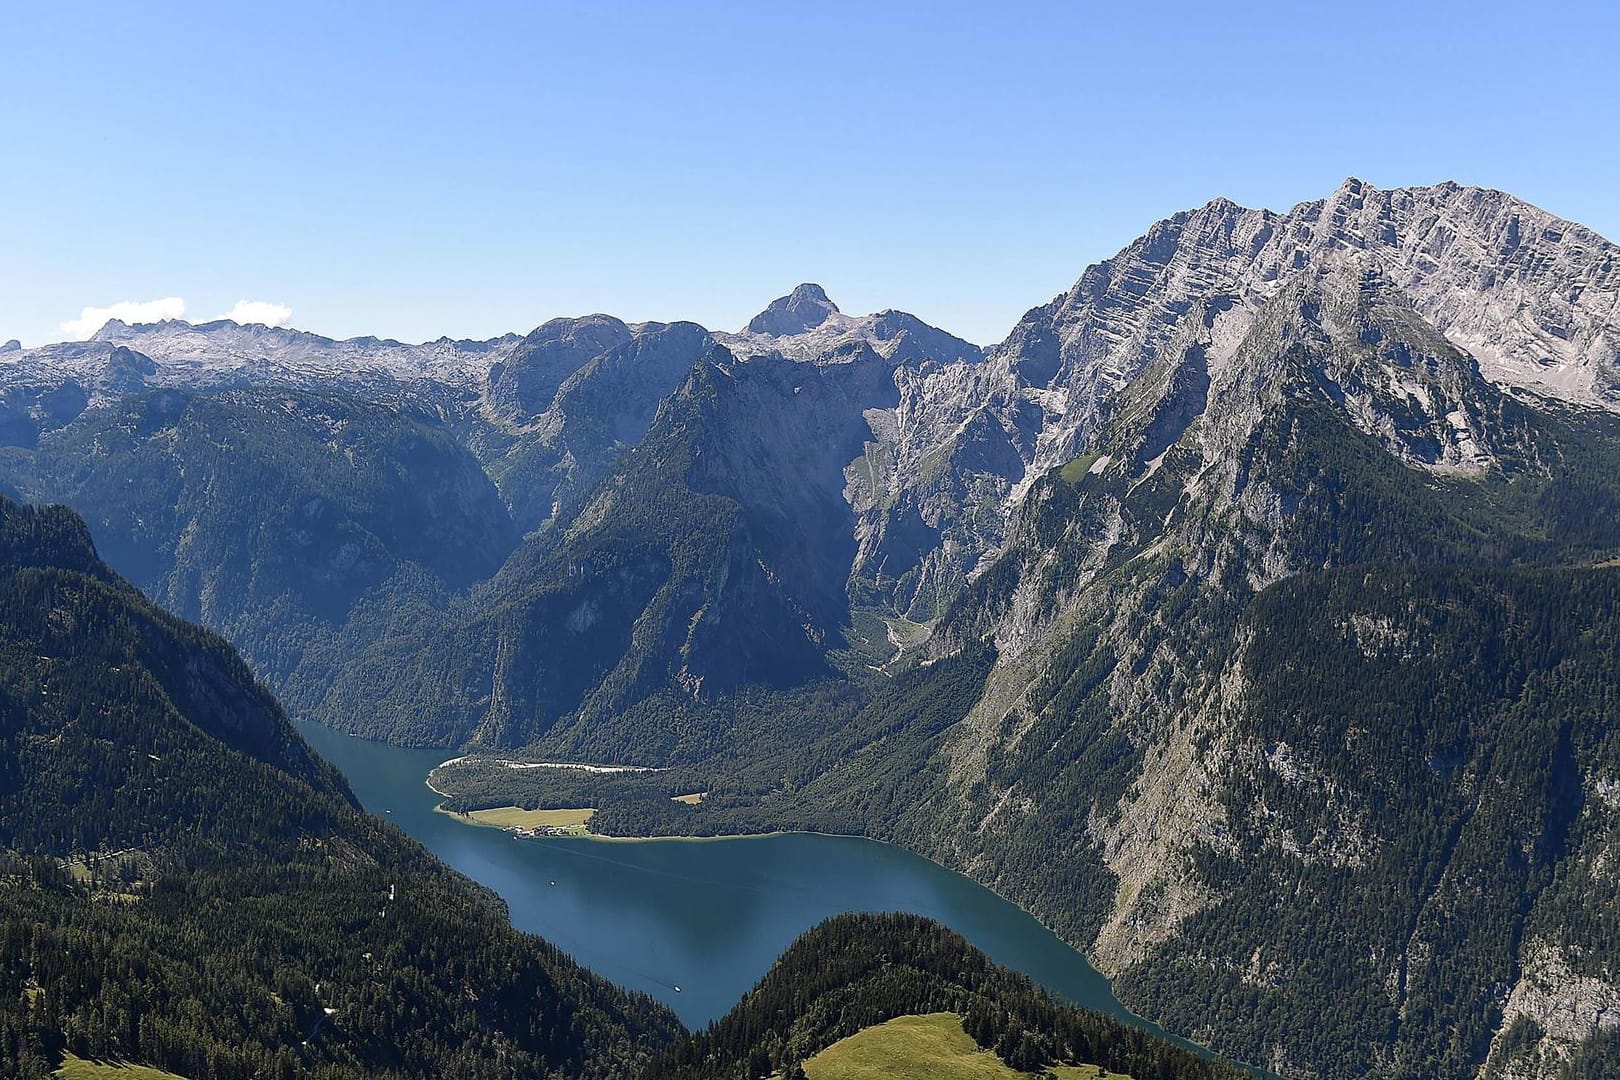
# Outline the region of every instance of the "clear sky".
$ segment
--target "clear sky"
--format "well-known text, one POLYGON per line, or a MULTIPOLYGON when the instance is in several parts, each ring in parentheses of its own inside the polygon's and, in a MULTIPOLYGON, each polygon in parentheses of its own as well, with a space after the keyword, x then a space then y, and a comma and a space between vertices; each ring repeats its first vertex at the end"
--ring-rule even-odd
POLYGON ((1329 193, 1349 174, 1386 187, 1451 179, 1504 189, 1620 240, 1620 3, 1379 2, 851 3, 493 3, 61 4, 0 2, 0 339, 60 340, 84 308, 160 300, 198 322, 260 300, 255 312, 334 336, 490 336, 564 314, 608 311, 630 320, 688 318, 729 330, 800 280, 820 281, 846 311, 900 307, 982 343, 999 340, 1023 311, 1048 299, 1160 217, 1219 195, 1278 209, 1329 193))

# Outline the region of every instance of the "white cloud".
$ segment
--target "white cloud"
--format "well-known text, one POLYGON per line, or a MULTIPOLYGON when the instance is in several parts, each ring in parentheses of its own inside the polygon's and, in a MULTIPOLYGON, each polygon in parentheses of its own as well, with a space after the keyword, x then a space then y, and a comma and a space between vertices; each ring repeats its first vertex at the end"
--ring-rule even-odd
POLYGON ((233 309, 219 317, 242 324, 259 323, 273 327, 284 326, 290 323, 293 316, 293 309, 286 304, 259 300, 239 300, 233 309))
POLYGON ((155 322, 183 318, 185 311, 185 302, 179 296, 147 301, 122 301, 103 307, 84 307, 79 318, 62 322, 59 327, 69 340, 82 340, 90 338, 108 321, 115 318, 131 324, 155 322))

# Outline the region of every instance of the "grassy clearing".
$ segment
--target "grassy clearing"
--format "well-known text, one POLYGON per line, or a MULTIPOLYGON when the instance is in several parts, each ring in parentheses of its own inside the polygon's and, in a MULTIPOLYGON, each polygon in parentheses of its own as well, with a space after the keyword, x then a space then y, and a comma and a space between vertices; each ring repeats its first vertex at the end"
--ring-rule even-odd
POLYGON ((696 805, 702 802, 708 792, 697 792, 672 797, 672 801, 690 805, 696 805))
MULTIPOLYGON (((838 1042, 803 1063, 810 1080, 1026 1080, 1029 1074, 1014 1071, 989 1051, 982 1050, 962 1029, 962 1017, 949 1013, 904 1016, 861 1031, 838 1042)), ((1130 1080, 1117 1074, 1107 1074, 1096 1066, 1052 1066, 1058 1080, 1094 1080, 1106 1076, 1130 1080)))
POLYGON ((527 810, 515 806, 477 810, 458 817, 471 823, 509 829, 542 829, 583 833, 585 825, 595 812, 593 808, 527 810))
POLYGON ((62 1066, 53 1074, 63 1080, 185 1080, 175 1074, 143 1066, 120 1063, 91 1061, 67 1054, 62 1066))
POLYGON ((1098 1066, 1090 1065, 1071 1066, 1067 1065, 1049 1066, 1049 1071, 1059 1080, 1097 1080, 1104 1077, 1114 1080, 1132 1080, 1127 1074, 1110 1073, 1098 1066))
POLYGON ((1079 484, 1089 474, 1091 469, 1100 456, 1100 452, 1094 451, 1069 461, 1061 468, 1060 476, 1063 481, 1071 485, 1079 484))
POLYGON ((1005 1080, 1016 1080, 1022 1075, 1013 1071, 992 1054, 981 1049, 963 1030, 961 1018, 948 1012, 918 1016, 904 1016, 861 1031, 838 1042, 803 1063, 811 1080, 1005 1080))
POLYGON ((937 619, 919 622, 900 616, 895 616, 885 621, 890 642, 899 649, 911 649, 926 643, 932 635, 938 621, 937 619))

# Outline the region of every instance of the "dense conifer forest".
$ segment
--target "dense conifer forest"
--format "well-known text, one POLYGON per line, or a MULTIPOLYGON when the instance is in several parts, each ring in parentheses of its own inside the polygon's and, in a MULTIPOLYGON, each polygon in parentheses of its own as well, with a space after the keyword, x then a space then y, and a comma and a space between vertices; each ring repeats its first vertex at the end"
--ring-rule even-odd
POLYGON ((359 812, 336 770, 315 758, 228 644, 157 609, 99 564, 80 519, 62 509, 0 506, 0 1075, 28 1080, 43 1076, 69 1051, 82 1057, 151 1063, 195 1080, 391 1077, 621 1076, 681 1030, 673 1015, 649 999, 611 987, 542 941, 512 930, 499 900, 436 862, 403 834, 359 812))

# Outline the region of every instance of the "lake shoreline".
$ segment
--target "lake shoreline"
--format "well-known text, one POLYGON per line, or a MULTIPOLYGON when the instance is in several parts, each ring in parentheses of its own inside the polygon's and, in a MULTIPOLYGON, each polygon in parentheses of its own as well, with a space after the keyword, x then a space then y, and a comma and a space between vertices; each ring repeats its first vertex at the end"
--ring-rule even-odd
MULTIPOLYGON (((434 812, 453 796, 432 784, 432 772, 446 759, 442 749, 400 747, 304 722, 299 725, 321 755, 343 770, 368 811, 389 815, 448 865, 500 894, 517 929, 540 935, 615 983, 649 993, 677 1010, 689 1027, 702 1028, 736 1005, 793 939, 773 936, 791 922, 794 937, 840 911, 907 911, 938 920, 984 950, 997 962, 1024 973, 1057 998, 1123 1021, 1208 1058, 1220 1057, 1214 1050, 1126 1007, 1085 953, 1032 913, 970 875, 892 840, 854 834, 806 830, 774 830, 705 836, 518 835, 533 842, 515 845, 452 812, 434 812), (753 840, 742 848, 704 841, 753 840)), ((1262 1080, 1279 1080, 1275 1074, 1248 1064, 1245 1070, 1262 1080)))
MULTIPOLYGON (((918 858, 987 890, 1031 919, 1064 948, 1071 949, 1090 959, 1084 947, 1069 941, 1033 912, 1006 897, 986 883, 932 857, 897 842, 871 836, 800 829, 712 835, 676 835, 620 836, 591 832, 587 828, 575 833, 531 834, 512 828, 475 820, 440 803, 434 810, 462 823, 482 828, 500 828, 520 839, 544 842, 559 839, 581 840, 605 844, 690 844, 721 841, 763 840, 791 836, 809 836, 864 841, 892 848, 918 858)), ((1228 1061, 1260 1076, 1281 1080, 1278 1076, 1259 1066, 1224 1055, 1206 1045, 1172 1032, 1159 1021, 1132 1011, 1118 1000, 1124 1019, 1208 1058, 1228 1061)), ((447 799, 451 797, 431 784, 431 772, 425 786, 447 799)), ((1099 969, 1095 969, 1113 991, 1114 980, 1099 969)))

